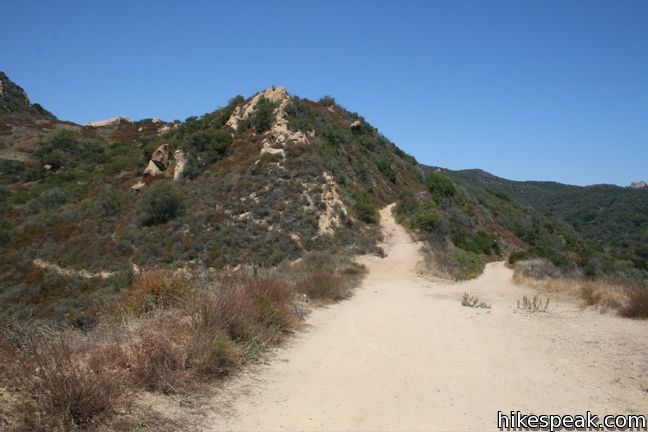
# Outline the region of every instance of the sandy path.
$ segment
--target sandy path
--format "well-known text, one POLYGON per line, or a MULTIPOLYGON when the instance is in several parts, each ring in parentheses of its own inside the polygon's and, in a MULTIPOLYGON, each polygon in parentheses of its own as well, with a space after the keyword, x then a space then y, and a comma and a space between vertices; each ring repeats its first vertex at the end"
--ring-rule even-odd
POLYGON ((532 291, 511 284, 511 272, 501 263, 490 264, 479 279, 459 284, 427 281, 417 275, 415 269, 420 257, 419 247, 393 219, 388 208, 381 211, 383 228, 387 234, 386 258, 362 257, 371 272, 353 298, 332 307, 316 310, 308 320, 309 330, 295 338, 289 347, 278 350, 273 360, 230 382, 215 400, 207 424, 214 430, 496 430, 496 411, 517 410, 536 413, 584 413, 587 409, 602 414, 648 413, 648 322, 632 321, 590 311, 582 311, 569 304, 554 304, 546 314, 515 312, 516 300, 532 291), (460 307, 460 299, 465 290, 493 304, 491 311, 460 307))

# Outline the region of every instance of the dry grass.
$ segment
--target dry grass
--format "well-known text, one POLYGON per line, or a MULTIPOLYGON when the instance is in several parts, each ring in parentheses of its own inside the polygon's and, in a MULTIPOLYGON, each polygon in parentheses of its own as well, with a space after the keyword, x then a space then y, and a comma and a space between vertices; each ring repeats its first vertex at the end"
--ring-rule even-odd
POLYGON ((518 284, 530 287, 545 293, 579 300, 581 307, 596 307, 604 311, 608 309, 616 309, 621 316, 632 318, 648 318, 648 288, 635 282, 625 280, 599 279, 594 280, 574 277, 535 277, 527 275, 516 265, 513 281, 518 284))
POLYGON ((146 323, 136 331, 135 340, 130 343, 129 350, 131 382, 137 387, 150 391, 158 391, 168 394, 176 393, 185 389, 190 379, 190 372, 187 368, 187 354, 184 340, 185 336, 182 328, 175 326, 172 320, 157 319, 150 323, 146 323))
POLYGON ((12 362, 8 367, 13 373, 12 382, 19 387, 22 398, 16 409, 19 418, 19 429, 28 430, 63 430, 88 429, 112 415, 118 407, 124 408, 128 401, 123 372, 113 368, 110 362, 87 361, 91 349, 80 344, 77 335, 68 333, 56 333, 44 328, 32 329, 15 327, 3 333, 2 343, 4 353, 13 353, 12 362))
POLYGON ((350 290, 348 286, 345 282, 342 277, 322 272, 318 272, 307 275, 296 283, 296 290, 311 299, 324 300, 329 300, 338 301, 347 298, 350 294, 350 290))
POLYGON ((526 276, 516 272, 513 278, 515 283, 533 288, 548 294, 579 299, 583 307, 592 306, 615 309, 628 302, 628 292, 626 286, 606 280, 590 280, 578 278, 537 278, 526 276))
POLYGON ((152 270, 141 273, 135 280, 131 288, 127 297, 117 305, 117 309, 122 315, 129 314, 138 317, 161 308, 167 308, 175 304, 192 296, 195 292, 195 288, 190 282, 187 277, 181 274, 163 270, 152 270))

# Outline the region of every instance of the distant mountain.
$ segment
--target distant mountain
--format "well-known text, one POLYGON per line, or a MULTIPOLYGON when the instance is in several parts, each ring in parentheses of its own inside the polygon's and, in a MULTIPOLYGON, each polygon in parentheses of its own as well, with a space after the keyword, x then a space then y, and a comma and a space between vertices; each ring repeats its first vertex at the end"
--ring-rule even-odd
POLYGON ((591 260, 598 273, 645 274, 648 270, 648 188, 628 188, 611 185, 574 186, 553 182, 523 181, 512 181, 501 178, 480 170, 469 170, 453 171, 444 171, 459 184, 503 194, 523 206, 531 208, 549 218, 566 222, 600 255, 592 255, 591 260))

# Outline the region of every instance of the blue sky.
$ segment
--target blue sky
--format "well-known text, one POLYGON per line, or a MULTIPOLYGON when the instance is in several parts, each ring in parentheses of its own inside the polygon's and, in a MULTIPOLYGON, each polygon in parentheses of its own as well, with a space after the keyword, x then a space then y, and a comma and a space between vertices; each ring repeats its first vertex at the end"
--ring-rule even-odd
POLYGON ((249 95, 272 84, 285 85, 292 94, 313 99, 329 94, 348 109, 359 113, 420 162, 456 169, 480 168, 510 179, 554 180, 576 184, 613 183, 624 185, 635 179, 648 179, 648 1, 400 1, 171 2, 159 1, 62 2, 2 0, 0 68, 27 91, 31 98, 64 119, 82 123, 124 114, 132 118, 160 117, 169 121, 207 112, 225 104, 235 94, 249 95))

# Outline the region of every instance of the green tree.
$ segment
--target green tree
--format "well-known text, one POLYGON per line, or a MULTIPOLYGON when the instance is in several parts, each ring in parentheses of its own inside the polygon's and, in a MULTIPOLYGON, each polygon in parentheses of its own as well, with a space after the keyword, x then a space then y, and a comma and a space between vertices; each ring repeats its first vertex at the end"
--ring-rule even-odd
POLYGON ((274 110, 277 108, 278 104, 264 97, 260 97, 251 116, 250 121, 251 125, 257 133, 262 133, 270 129, 274 121, 274 110))
POLYGON ((457 190, 453 181, 449 177, 437 172, 431 172, 426 178, 425 182, 429 192, 430 192, 437 202, 440 202, 455 197, 457 194, 457 190))
POLYGON ((179 188, 172 183, 160 182, 152 186, 149 190, 144 193, 139 204, 140 216, 140 224, 143 226, 151 226, 165 223, 185 213, 185 203, 179 188))

